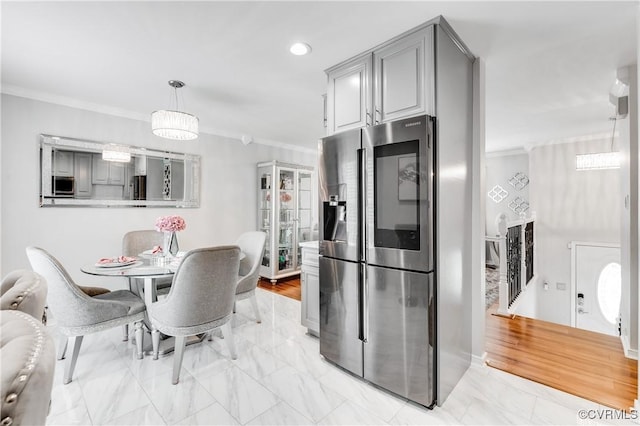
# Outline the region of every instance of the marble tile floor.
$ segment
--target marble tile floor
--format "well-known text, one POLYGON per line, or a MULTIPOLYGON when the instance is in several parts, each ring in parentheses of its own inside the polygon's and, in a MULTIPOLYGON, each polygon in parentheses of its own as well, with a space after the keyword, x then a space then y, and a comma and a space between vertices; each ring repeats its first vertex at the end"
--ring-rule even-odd
MULTIPOLYGON (((318 340, 306 334, 306 329, 300 325, 300 302, 258 288, 257 295, 263 319, 262 324, 255 324, 249 300, 239 302, 233 323, 239 359, 231 360, 223 340, 219 338, 186 347, 179 384, 171 385, 172 355, 154 361, 150 356, 138 361, 135 356, 135 346, 130 342, 122 342, 119 328, 85 337, 73 380, 69 385, 62 385, 63 360, 57 362, 50 414, 46 422, 51 425, 303 425, 311 424, 334 425, 538 424, 634 424, 631 420, 580 420, 578 410, 588 410, 591 417, 606 415, 602 406, 533 382, 484 366, 472 365, 442 407, 428 410, 366 384, 321 359, 318 340)), ((55 324, 49 328, 56 335, 55 324)))

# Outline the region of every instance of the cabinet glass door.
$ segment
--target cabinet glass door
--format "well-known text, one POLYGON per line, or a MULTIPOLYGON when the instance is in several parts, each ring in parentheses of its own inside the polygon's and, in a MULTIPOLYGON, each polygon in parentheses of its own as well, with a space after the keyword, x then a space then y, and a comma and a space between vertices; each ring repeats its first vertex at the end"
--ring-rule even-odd
POLYGON ((278 232, 278 270, 281 271, 292 269, 294 265, 294 249, 295 209, 294 190, 295 174, 295 170, 279 169, 278 174, 279 198, 278 200, 280 208, 278 232))
MULTIPOLYGON (((312 230, 311 207, 312 209, 311 192, 311 173, 309 172, 300 171, 298 175, 298 192, 297 196, 298 208, 298 225, 297 236, 298 238, 297 243, 313 240, 312 230)), ((298 264, 302 258, 301 253, 301 249, 298 245, 297 254, 298 264)))
POLYGON ((266 242, 263 258, 261 264, 270 269, 271 263, 271 246, 269 243, 270 239, 272 219, 271 216, 272 211, 271 207, 272 189, 272 167, 263 167, 258 169, 258 174, 260 178, 260 185, 258 205, 259 210, 258 219, 258 229, 266 233, 266 242))

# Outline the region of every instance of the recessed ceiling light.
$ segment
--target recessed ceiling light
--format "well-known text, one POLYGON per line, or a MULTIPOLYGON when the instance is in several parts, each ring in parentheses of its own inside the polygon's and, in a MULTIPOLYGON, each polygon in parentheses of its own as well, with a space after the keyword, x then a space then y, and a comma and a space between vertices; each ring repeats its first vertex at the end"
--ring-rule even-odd
POLYGON ((292 44, 290 48, 290 52, 295 55, 302 56, 300 55, 305 55, 311 52, 311 46, 305 43, 299 42, 295 42, 297 43, 292 44))

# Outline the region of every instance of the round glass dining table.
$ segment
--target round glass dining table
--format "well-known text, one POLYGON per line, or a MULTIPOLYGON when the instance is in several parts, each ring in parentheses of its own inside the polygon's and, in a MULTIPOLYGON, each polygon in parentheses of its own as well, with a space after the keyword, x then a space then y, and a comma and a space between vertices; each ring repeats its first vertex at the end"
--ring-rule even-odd
MULTIPOLYGON (((143 298, 147 308, 157 300, 157 279, 161 278, 172 277, 177 269, 178 264, 167 262, 164 259, 141 257, 130 265, 122 266, 118 266, 94 264, 88 264, 81 267, 81 271, 87 274, 99 276, 112 277, 125 277, 129 279, 129 289, 135 294, 143 298)), ((161 336, 159 355, 166 355, 174 351, 174 339, 161 336)), ((152 328, 150 321, 145 315, 144 323, 147 329, 147 337, 143 352, 147 355, 152 355, 151 339, 149 334, 152 328)), ((187 341, 188 344, 196 343, 202 341, 202 335, 187 341)))
POLYGON ((124 266, 111 266, 112 264, 103 265, 95 264, 88 264, 81 267, 81 271, 90 275, 114 277, 125 277, 129 278, 129 286, 131 291, 140 296, 142 296, 141 290, 143 290, 145 302, 148 306, 157 299, 155 280, 159 278, 172 277, 178 267, 169 263, 159 265, 156 259, 148 258, 141 258, 132 264, 124 266), (131 278, 138 278, 143 280, 144 284, 144 289, 139 289, 135 283, 139 280, 134 280, 131 278))
MULTIPOLYGON (((157 299, 157 279, 169 277, 173 276, 179 266, 180 256, 172 262, 167 262, 166 259, 153 258, 144 256, 140 256, 140 258, 131 264, 123 266, 118 266, 94 264, 88 264, 81 267, 81 271, 87 274, 98 276, 113 277, 124 277, 129 278, 129 288, 135 294, 143 298, 148 309, 157 299), (143 286, 139 286, 142 279, 143 286)), ((174 347, 174 338, 161 338, 159 355, 165 355, 173 351, 174 347)), ((187 345, 200 342, 206 336, 200 335, 187 339, 187 345)), ((144 322, 149 332, 152 328, 149 319, 146 316, 144 322)), ((149 345, 145 345, 145 354, 149 356, 152 352, 149 345)), ((240 260, 242 260, 247 256, 242 251, 240 254, 240 260)), ((148 342, 152 341, 148 338, 148 342)))

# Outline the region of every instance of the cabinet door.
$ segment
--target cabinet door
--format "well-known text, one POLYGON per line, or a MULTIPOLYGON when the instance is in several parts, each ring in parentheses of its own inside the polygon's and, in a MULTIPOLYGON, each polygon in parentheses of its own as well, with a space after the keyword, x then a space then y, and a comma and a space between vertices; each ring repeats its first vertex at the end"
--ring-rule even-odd
POLYGON ((92 160, 92 184, 108 184, 109 178, 109 162, 102 160, 101 155, 99 154, 94 154, 92 160))
POLYGON ((375 84, 374 117, 375 124, 426 113, 433 115, 434 111, 432 107, 434 98, 433 87, 433 27, 429 27, 374 52, 375 84))
POLYGON ((302 259, 301 249, 297 243, 313 240, 312 223, 312 209, 313 205, 311 184, 312 182, 312 175, 310 171, 300 170, 298 171, 297 194, 297 216, 296 220, 297 226, 297 235, 296 246, 298 247, 296 259, 298 265, 300 264, 302 259))
POLYGON ((350 129, 362 127, 372 124, 371 113, 371 88, 372 56, 368 55, 349 62, 338 68, 332 70, 328 73, 327 114, 328 133, 331 134, 350 129))
POLYGON ((295 269, 294 237, 295 227, 295 192, 294 188, 295 180, 295 170, 279 167, 277 172, 278 180, 278 189, 276 193, 278 196, 278 200, 276 200, 278 213, 278 225, 277 229, 278 235, 278 266, 277 270, 279 273, 295 269))
POLYGON ((65 176, 70 177, 74 176, 74 153, 69 151, 54 150, 53 155, 53 176, 65 176))
POLYGON ((124 185, 125 179, 124 174, 125 167, 125 163, 115 162, 109 162, 109 176, 108 183, 112 185, 124 185))
POLYGON ((301 276, 301 297, 302 303, 301 310, 302 316, 301 321, 302 325, 308 328, 309 333, 319 337, 319 305, 320 301, 319 282, 319 275, 317 267, 310 267, 303 265, 301 276))
POLYGON ((147 158, 144 154, 139 156, 135 156, 134 159, 134 175, 137 176, 146 176, 147 174, 147 158))
POLYGON ((92 179, 91 175, 92 155, 88 153, 75 153, 74 160, 75 193, 75 198, 90 198, 92 193, 92 179))
POLYGON ((269 166, 263 166, 258 168, 259 187, 258 200, 258 230, 265 232, 267 236, 264 253, 261 263, 261 276, 272 277, 272 260, 274 252, 271 235, 273 218, 272 217, 272 194, 277 194, 277 189, 271 187, 274 180, 272 171, 273 167, 269 166))

